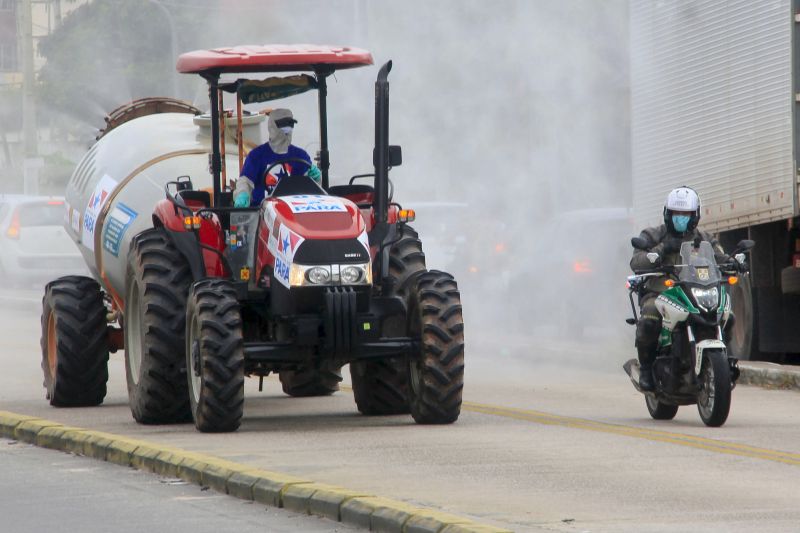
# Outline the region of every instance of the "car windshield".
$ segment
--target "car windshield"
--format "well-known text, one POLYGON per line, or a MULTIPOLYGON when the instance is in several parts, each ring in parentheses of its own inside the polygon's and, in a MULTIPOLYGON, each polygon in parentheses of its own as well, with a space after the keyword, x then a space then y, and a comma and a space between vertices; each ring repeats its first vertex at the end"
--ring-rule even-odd
POLYGON ((684 242, 681 246, 682 267, 680 268, 679 280, 685 282, 702 285, 710 285, 718 283, 721 278, 720 271, 716 263, 713 249, 710 243, 706 241, 701 241, 699 247, 695 247, 693 242, 684 242))
POLYGON ((59 226, 63 225, 64 217, 64 206, 63 202, 54 201, 47 203, 34 203, 22 204, 17 208, 18 218, 18 223, 20 227, 44 226, 59 226))

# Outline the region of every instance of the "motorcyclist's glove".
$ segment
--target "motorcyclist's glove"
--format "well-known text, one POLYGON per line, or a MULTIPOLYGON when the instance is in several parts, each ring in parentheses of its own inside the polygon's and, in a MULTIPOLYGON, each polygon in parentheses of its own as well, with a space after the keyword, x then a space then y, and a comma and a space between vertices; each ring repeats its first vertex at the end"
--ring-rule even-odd
POLYGON ((749 269, 749 265, 747 261, 740 263, 737 261, 736 263, 738 272, 742 274, 748 273, 749 269))
POLYGON ((316 182, 320 184, 321 176, 321 171, 316 165, 312 163, 309 169, 305 174, 316 182))
POLYGON ((663 254, 670 254, 679 252, 681 247, 682 239, 669 236, 662 241, 661 245, 663 248, 663 254))
POLYGON ((234 200, 234 207, 241 208, 245 207, 249 207, 250 203, 250 194, 245 191, 241 191, 235 195, 234 200))

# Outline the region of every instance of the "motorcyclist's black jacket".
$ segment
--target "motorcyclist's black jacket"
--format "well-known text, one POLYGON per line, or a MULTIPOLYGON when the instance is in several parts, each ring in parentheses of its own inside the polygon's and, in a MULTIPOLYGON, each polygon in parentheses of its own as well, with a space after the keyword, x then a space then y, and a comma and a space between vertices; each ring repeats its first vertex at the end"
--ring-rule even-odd
MULTIPOLYGON (((709 241, 714 251, 717 264, 730 263, 730 257, 726 254, 717 240, 710 234, 696 228, 692 231, 688 231, 682 236, 671 234, 665 224, 655 227, 647 228, 640 233, 640 238, 644 239, 651 243, 647 250, 634 250, 630 265, 633 272, 637 274, 654 270, 657 266, 664 265, 669 266, 681 263, 680 250, 682 242, 693 242, 698 236, 703 241, 709 241), (659 254, 661 261, 654 265, 647 258, 648 252, 655 252, 659 254)), ((652 278, 645 283, 647 291, 662 292, 667 289, 662 279, 652 278)))

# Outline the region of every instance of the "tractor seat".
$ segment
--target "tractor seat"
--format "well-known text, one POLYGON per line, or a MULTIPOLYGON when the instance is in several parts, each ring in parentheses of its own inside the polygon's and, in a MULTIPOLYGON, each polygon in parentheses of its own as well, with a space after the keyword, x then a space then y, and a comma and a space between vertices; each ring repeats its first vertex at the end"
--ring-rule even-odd
POLYGON ((293 195, 327 195, 327 193, 313 180, 307 176, 301 175, 297 176, 289 176, 281 179, 275 187, 271 195, 273 197, 277 197, 293 195))
POLYGON ((363 184, 351 184, 347 185, 342 185, 332 186, 328 188, 328 193, 333 196, 344 197, 355 203, 359 208, 364 209, 371 207, 374 197, 374 187, 363 184))
POLYGON ((190 190, 189 189, 180 191, 176 194, 188 207, 210 207, 211 203, 211 196, 208 191, 200 190, 190 190))

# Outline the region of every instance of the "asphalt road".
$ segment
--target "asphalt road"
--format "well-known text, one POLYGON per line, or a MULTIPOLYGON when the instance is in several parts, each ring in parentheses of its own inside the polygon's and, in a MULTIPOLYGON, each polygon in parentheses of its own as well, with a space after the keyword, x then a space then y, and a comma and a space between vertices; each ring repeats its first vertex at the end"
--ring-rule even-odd
POLYGON ((198 451, 270 470, 364 491, 522 531, 796 531, 800 520, 800 417, 798 392, 737 387, 731 415, 724 428, 705 428, 694 407, 683 407, 673 422, 657 422, 649 419, 642 396, 634 391, 620 366, 632 353, 628 338, 588 329, 586 341, 557 339, 550 331, 533 331, 534 336, 509 336, 467 327, 467 364, 464 409, 458 423, 446 427, 416 426, 408 416, 370 418, 360 416, 347 389, 329 398, 292 399, 281 394, 279 383, 268 379, 261 394, 254 379, 247 382, 245 415, 240 432, 222 435, 198 434, 192 425, 138 426, 129 413, 121 353, 111 356, 109 394, 102 407, 83 409, 55 409, 48 406, 41 383, 38 313, 17 302, 0 313, 0 409, 198 451))

